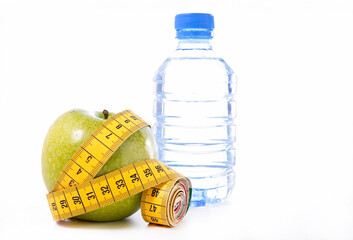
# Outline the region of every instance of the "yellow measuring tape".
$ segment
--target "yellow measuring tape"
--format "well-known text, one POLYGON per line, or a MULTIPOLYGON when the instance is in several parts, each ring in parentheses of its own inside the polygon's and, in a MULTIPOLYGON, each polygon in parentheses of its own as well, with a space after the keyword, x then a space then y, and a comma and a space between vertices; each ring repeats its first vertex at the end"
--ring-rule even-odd
POLYGON ((51 192, 46 195, 53 218, 57 221, 76 216, 98 209, 136 194, 142 191, 141 206, 141 213, 145 221, 168 226, 174 226, 179 223, 186 213, 190 203, 191 191, 191 184, 190 180, 172 169, 158 160, 152 159, 143 160, 129 165, 94 179, 94 177, 110 157, 127 138, 140 129, 149 125, 130 110, 126 110, 109 118, 100 125, 87 139, 69 161, 57 181, 51 192))

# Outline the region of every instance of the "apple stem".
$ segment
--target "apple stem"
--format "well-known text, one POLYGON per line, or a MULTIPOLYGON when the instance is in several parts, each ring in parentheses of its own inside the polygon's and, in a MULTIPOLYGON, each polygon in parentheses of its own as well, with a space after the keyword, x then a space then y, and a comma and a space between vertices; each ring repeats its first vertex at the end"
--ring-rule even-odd
POLYGON ((102 113, 103 113, 103 115, 104 119, 108 119, 108 114, 109 114, 108 110, 104 109, 102 113))

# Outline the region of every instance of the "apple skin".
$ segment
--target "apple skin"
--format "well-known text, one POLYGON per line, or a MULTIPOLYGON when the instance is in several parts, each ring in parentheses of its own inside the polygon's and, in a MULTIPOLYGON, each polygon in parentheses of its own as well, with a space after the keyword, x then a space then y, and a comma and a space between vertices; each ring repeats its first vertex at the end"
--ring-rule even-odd
MULTIPOLYGON (((78 109, 74 109, 63 114, 53 123, 48 132, 45 139, 42 151, 42 173, 45 185, 50 193, 59 176, 70 159, 83 143, 97 127, 101 125, 105 120, 102 113, 97 112, 93 113, 78 109)), ((141 160, 150 159, 158 159, 157 145, 149 127, 144 127, 130 136, 122 144, 101 169, 95 177, 101 176, 110 172, 141 160)), ((99 209, 77 216, 77 219, 92 221, 113 221, 120 220, 129 216, 136 212, 140 208, 141 192, 120 201, 99 209)), ((109 117, 114 114, 109 113, 109 117)))

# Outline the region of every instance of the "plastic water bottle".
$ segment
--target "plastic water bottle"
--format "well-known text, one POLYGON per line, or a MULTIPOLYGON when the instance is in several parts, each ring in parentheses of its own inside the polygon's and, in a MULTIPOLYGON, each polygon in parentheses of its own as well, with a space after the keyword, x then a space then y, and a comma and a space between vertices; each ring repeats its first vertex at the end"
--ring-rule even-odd
POLYGON ((235 176, 233 168, 235 164, 235 126, 234 122, 235 114, 235 77, 232 70, 222 58, 215 54, 212 48, 211 42, 214 26, 214 18, 211 14, 199 13, 176 14, 175 21, 176 37, 178 41, 177 49, 159 68, 154 78, 154 116, 155 122, 153 129, 158 146, 160 159, 172 168, 190 178, 192 182, 192 198, 191 206, 201 206, 218 203, 227 198, 233 189, 235 176))

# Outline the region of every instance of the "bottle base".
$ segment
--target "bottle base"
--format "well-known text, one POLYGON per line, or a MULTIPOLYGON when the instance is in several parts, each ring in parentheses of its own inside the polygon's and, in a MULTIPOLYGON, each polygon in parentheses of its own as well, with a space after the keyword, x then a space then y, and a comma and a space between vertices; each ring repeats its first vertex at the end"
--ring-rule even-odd
POLYGON ((227 174, 226 175, 209 177, 210 178, 197 178, 189 177, 192 183, 192 194, 190 206, 193 207, 197 207, 217 205, 227 199, 231 194, 234 187, 235 181, 235 173, 233 169, 228 169, 227 174), (205 180, 209 180, 207 182, 212 184, 205 185, 205 180))
POLYGON ((216 205, 227 199, 230 195, 234 187, 235 183, 235 172, 233 167, 219 167, 203 165, 179 165, 174 162, 161 160, 165 163, 172 168, 177 172, 180 173, 189 178, 192 184, 192 193, 190 205, 192 207, 200 207, 210 205, 216 205))
POLYGON ((191 200, 190 207, 201 207, 205 206, 218 205, 229 197, 232 191, 232 189, 226 189, 226 187, 221 187, 223 188, 213 189, 197 189, 193 188, 192 191, 192 195, 191 200), (226 196, 221 197, 216 195, 220 192, 227 192, 226 196))

